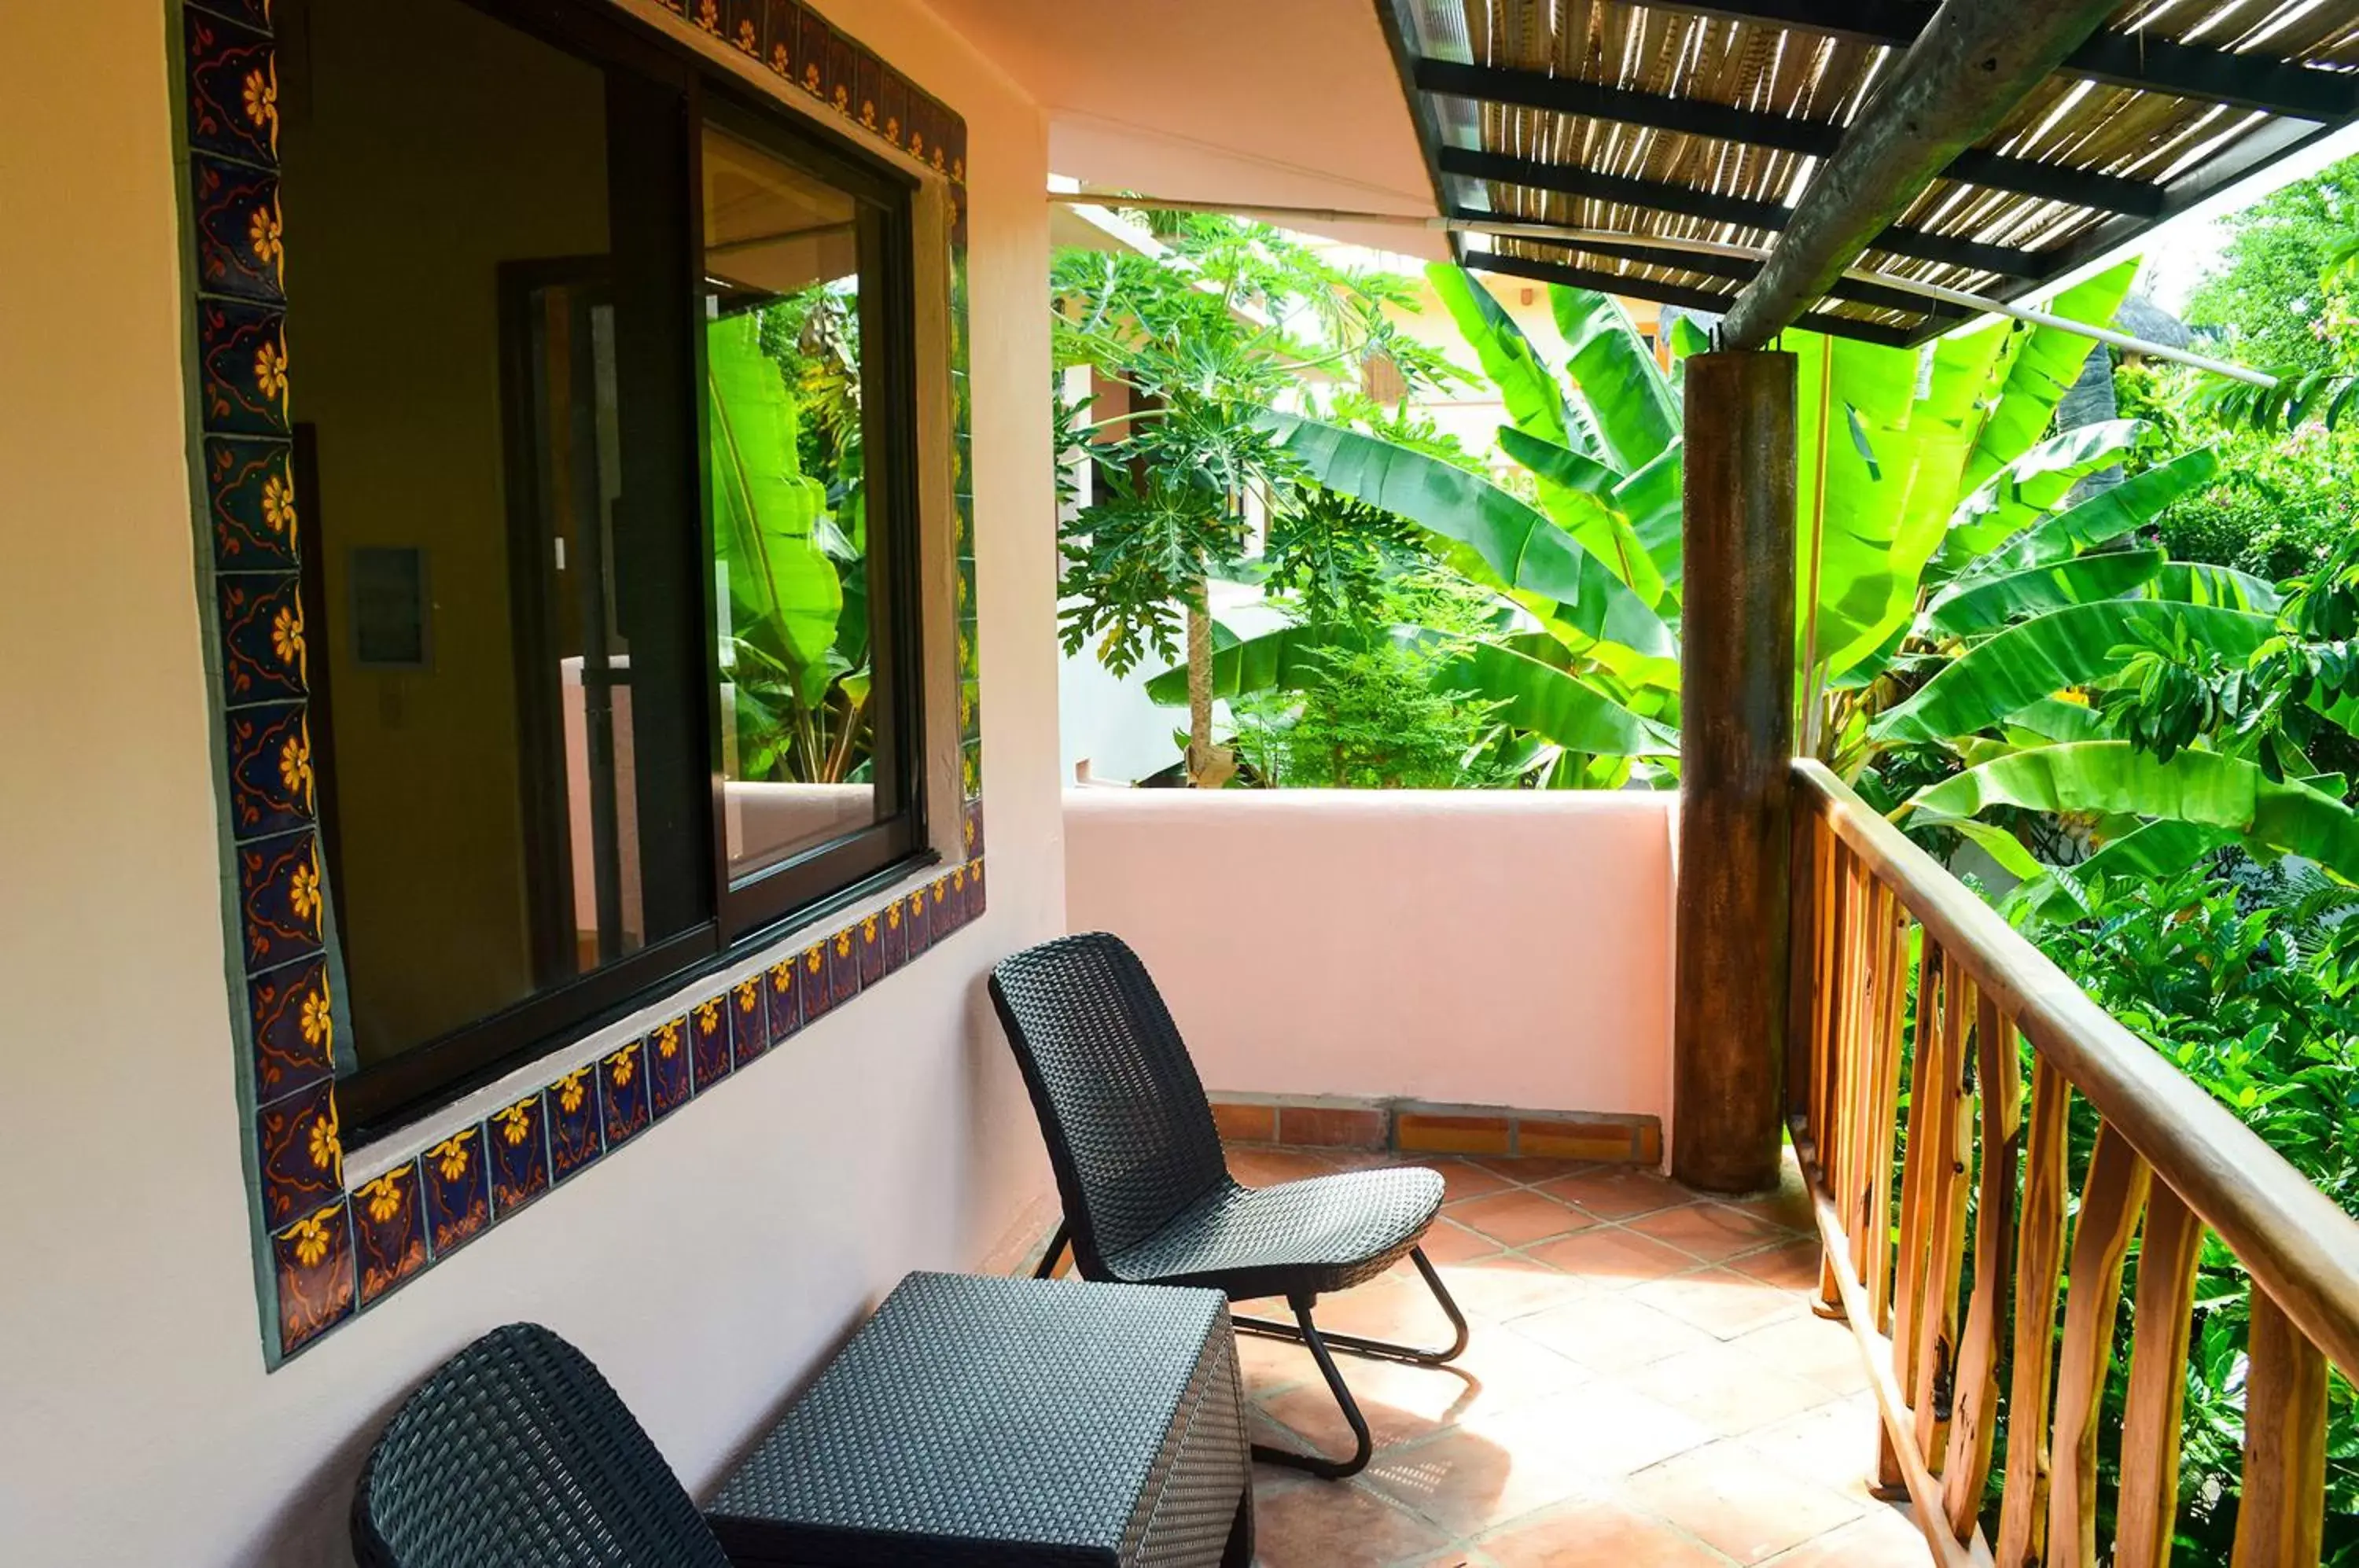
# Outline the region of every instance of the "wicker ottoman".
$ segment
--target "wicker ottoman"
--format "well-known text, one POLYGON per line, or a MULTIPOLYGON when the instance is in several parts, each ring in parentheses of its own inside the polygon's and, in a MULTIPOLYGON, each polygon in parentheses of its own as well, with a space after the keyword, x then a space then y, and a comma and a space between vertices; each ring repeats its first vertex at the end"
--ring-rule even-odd
POLYGON ((1223 1298, 1212 1290, 919 1273, 908 1276, 720 1489, 706 1513, 734 1563, 766 1565, 1072 1565, 1076 1568, 1248 1568, 1253 1552, 1249 1462, 1233 1332, 1223 1298))

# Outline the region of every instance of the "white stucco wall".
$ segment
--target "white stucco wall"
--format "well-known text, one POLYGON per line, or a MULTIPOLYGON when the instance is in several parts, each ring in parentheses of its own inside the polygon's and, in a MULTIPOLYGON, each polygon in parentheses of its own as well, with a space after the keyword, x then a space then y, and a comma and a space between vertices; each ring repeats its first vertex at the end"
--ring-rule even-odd
POLYGON ((1641 792, 1078 789, 1066 792, 1068 912, 1073 930, 1112 930, 1137 950, 1165 996, 1208 1088, 1220 1092, 1390 1098, 1548 1110, 1669 1115, 1674 795, 1641 792))
POLYGON ((971 134, 973 397, 991 877, 990 914, 907 973, 505 1224, 274 1374, 265 1375, 254 1299, 219 904, 212 764, 192 564, 166 7, 149 0, 10 7, 0 76, 0 364, 9 368, 0 417, 0 1561, 29 1565, 340 1563, 350 1484, 375 1427, 424 1372, 487 1327, 522 1317, 556 1325, 603 1367, 691 1487, 705 1486, 809 1367, 906 1269, 979 1262, 1048 1192, 1034 1125, 980 988, 992 958, 1062 927, 1045 315, 1045 136, 1038 112, 911 0, 836 5, 837 19, 967 116, 971 134))

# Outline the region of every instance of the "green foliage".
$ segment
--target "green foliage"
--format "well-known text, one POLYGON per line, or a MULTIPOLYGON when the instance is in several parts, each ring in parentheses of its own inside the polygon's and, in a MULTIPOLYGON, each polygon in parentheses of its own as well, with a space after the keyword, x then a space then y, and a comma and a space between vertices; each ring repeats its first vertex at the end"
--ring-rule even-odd
MULTIPOLYGON (((2359 1066, 2359 925, 2346 919, 2355 893, 2311 874, 2260 873, 2251 866, 2234 880, 2208 855, 2191 867, 2160 875, 2112 876, 2092 862, 2074 881, 2078 918, 2037 931, 2041 948, 2101 1006, 2218 1099, 2346 1212, 2359 1213, 2359 1106, 2347 1089, 2359 1066)), ((2174 1562, 2191 1567, 2230 1560, 2240 1493, 2249 1281, 2215 1239, 2206 1243, 2200 1261, 2181 1460, 2181 1508, 2174 1562)), ((2330 1382, 2326 1563, 2359 1563, 2359 1416, 2349 1385, 2338 1375, 2330 1382)), ((2107 1399, 2101 1454, 2118 1455, 2121 1392, 2117 1380, 2107 1399)), ((2116 1365, 2125 1363, 2136 1321, 2126 1295, 2114 1341, 2116 1365)), ((2074 1115, 2074 1145, 2084 1149, 2093 1133, 2093 1114, 2082 1105, 2074 1115)))
POLYGON ((1240 756, 1270 784, 1280 786, 1371 789, 1440 789, 1481 787, 1511 781, 1497 755, 1503 734, 1496 705, 1437 681, 1448 655, 1419 644, 1383 639, 1355 648, 1338 644, 1310 653, 1316 675, 1290 698, 1266 697, 1247 702, 1238 737, 1240 756))
MULTIPOLYGON (((1438 356, 1399 333, 1385 312, 1407 297, 1397 278, 1338 267, 1266 226, 1225 218, 1161 216, 1155 223, 1171 249, 1163 256, 1079 251, 1060 253, 1052 269, 1053 345, 1059 365, 1087 364, 1129 387, 1136 408, 1089 448, 1103 495, 1062 531, 1063 644, 1070 654, 1092 647, 1109 670, 1124 674, 1146 658, 1176 659, 1184 615, 1208 579, 1239 572, 1248 545, 1244 500, 1249 492, 1281 500, 1291 495, 1298 469, 1260 419, 1310 369, 1356 365, 1374 354, 1390 358, 1412 386, 1445 375, 1438 356)), ((1352 593, 1348 562, 1323 582, 1337 595, 1352 593)))
POLYGON ((2196 288, 2187 311, 2190 324, 2218 328, 2234 353, 2247 363, 2284 367, 2294 372, 2351 368, 2339 363, 2334 323, 2337 308, 2347 309, 2346 284, 2322 282, 2322 275, 2359 220, 2359 159, 2354 158, 2281 189, 2226 220, 2234 234, 2225 252, 2226 267, 2196 288))
POLYGON ((708 421, 716 555, 726 583, 728 626, 720 660, 728 676, 736 778, 821 781, 851 778, 865 762, 867 675, 864 548, 858 445, 856 335, 849 307, 822 286, 712 321, 707 331, 708 421))

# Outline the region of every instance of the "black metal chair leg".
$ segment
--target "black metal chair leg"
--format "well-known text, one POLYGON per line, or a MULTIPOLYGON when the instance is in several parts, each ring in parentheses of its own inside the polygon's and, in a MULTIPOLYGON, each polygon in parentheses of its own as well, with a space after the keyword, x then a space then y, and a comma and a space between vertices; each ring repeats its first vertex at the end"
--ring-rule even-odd
POLYGON ((1060 1221, 1035 1270, 1034 1279, 1051 1278, 1068 1246, 1070 1232, 1068 1223, 1060 1221))
MULTIPOLYGON (((1326 1334, 1321 1337, 1331 1348, 1368 1357, 1430 1367, 1443 1366, 1463 1353, 1469 1341, 1469 1329, 1465 1317, 1420 1247, 1412 1249, 1410 1257, 1453 1327, 1453 1339, 1448 1348, 1430 1350, 1350 1334, 1326 1334)), ((1237 1316, 1233 1319, 1237 1331, 1305 1344, 1303 1334, 1295 1325, 1265 1319, 1237 1316)))
POLYGON ((1256 1460, 1298 1469, 1329 1480, 1348 1478, 1364 1468, 1372 1456, 1373 1445, 1369 1426, 1334 1362, 1325 1338, 1311 1321, 1311 1296, 1289 1298, 1299 1324, 1299 1340, 1310 1352, 1356 1439, 1353 1456, 1340 1462, 1308 1454, 1256 1443, 1251 1451, 1256 1460))

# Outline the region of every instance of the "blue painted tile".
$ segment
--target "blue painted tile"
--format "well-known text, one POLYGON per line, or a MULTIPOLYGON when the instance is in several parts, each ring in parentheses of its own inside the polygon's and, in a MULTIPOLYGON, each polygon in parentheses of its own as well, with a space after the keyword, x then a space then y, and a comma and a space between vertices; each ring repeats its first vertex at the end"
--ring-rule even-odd
POLYGON ((700 28, 717 38, 723 34, 724 20, 722 0, 689 0, 685 12, 700 28))
POLYGON ((592 1080, 596 1069, 594 1062, 573 1070, 543 1090, 548 1115, 549 1156, 554 1180, 561 1182, 598 1159, 603 1152, 597 1091, 592 1080))
POLYGON ((857 943, 857 927, 846 927, 834 933, 827 942, 826 975, 832 1007, 841 1007, 858 994, 860 987, 860 963, 857 943))
POLYGON ((905 79, 896 72, 887 72, 880 84, 878 112, 880 135, 889 143, 897 147, 905 146, 908 132, 908 88, 905 79))
POLYGON ((428 1150, 422 1160, 429 1235, 433 1258, 439 1260, 486 1228, 490 1222, 489 1178, 485 1132, 481 1126, 464 1129, 428 1150))
POLYGON ((648 1035, 647 1067, 652 1114, 659 1119, 687 1102, 693 1093, 688 1021, 684 1017, 658 1025, 648 1035))
POLYGON ((191 149, 265 167, 275 167, 279 123, 275 51, 267 33, 190 7, 184 12, 184 63, 188 99, 188 131, 191 149))
POLYGON ((963 836, 967 859, 980 858, 984 854, 984 808, 982 800, 979 796, 966 801, 964 811, 963 836))
POLYGON ((263 1105, 256 1115, 255 1128, 262 1204, 266 1221, 272 1227, 284 1226, 315 1212, 342 1191, 341 1139, 332 1082, 322 1082, 263 1105))
POLYGON ((905 898, 895 898, 884 910, 883 953, 884 971, 887 975, 897 971, 906 964, 908 955, 908 925, 905 898))
POLYGON ((289 702, 234 710, 226 715, 229 802, 235 838, 245 841, 310 826, 313 816, 313 775, 305 703, 289 702))
POLYGON ((806 1025, 832 1010, 833 1000, 828 962, 829 942, 822 941, 806 949, 801 955, 799 983, 801 988, 801 1013, 806 1025))
POLYGON ((725 0, 720 24, 723 36, 736 49, 750 59, 760 60, 764 54, 764 0, 725 0))
POLYGON ((646 1066, 648 1051, 646 1040, 634 1040, 603 1058, 598 1075, 604 1143, 609 1151, 650 1124, 649 1092, 650 1075, 646 1066))
POLYGON ((281 1355, 291 1355, 354 1312, 354 1259, 349 1206, 341 1192, 332 1201, 272 1235, 272 1252, 277 1300, 281 1355))
POLYGON ((731 992, 729 1011, 734 1061, 741 1068, 763 1054, 770 1045, 764 976, 757 975, 741 981, 731 992))
POLYGON ((930 948, 932 931, 930 887, 919 887, 905 898, 906 946, 908 958, 913 961, 930 948))
POLYGON ((965 867, 966 878, 962 923, 971 922, 984 915, 986 907, 984 861, 979 856, 965 867))
POLYGON ((495 1219, 503 1221, 546 1192, 551 1184, 549 1137, 542 1099, 538 1092, 495 1113, 484 1123, 495 1219))
POLYGON ((764 29, 766 47, 765 61, 776 74, 790 79, 795 78, 800 38, 801 11, 791 0, 764 0, 766 16, 764 29))
POLYGON ((796 82, 814 96, 823 96, 826 66, 832 38, 832 30, 823 18, 807 7, 802 13, 796 68, 796 82))
POLYGON ((692 1007, 690 1016, 690 1034, 696 1092, 701 1093, 733 1071, 734 1063, 729 1042, 726 996, 710 997, 692 1007))
POLYGON ((255 1102, 266 1104, 333 1077, 333 1025, 325 958, 318 957, 252 977, 247 991, 255 1058, 255 1102))
POLYGON ((799 955, 791 955, 770 967, 766 981, 767 998, 769 1037, 773 1044, 782 1043, 799 1030, 802 1025, 801 991, 799 970, 799 955))
POLYGON ((202 292, 242 298, 273 305, 283 303, 283 236, 277 178, 276 172, 199 156, 191 158, 190 175, 198 286, 202 292))
POLYGON ((937 945, 957 929, 962 900, 951 898, 953 873, 938 876, 927 889, 930 942, 937 945))
POLYGON ((879 131, 878 111, 885 68, 875 54, 855 41, 853 48, 853 87, 848 113, 863 130, 874 134, 879 131))
POLYGON ((254 702, 299 698, 306 694, 308 679, 307 642, 297 574, 291 572, 272 573, 223 573, 218 578, 219 631, 223 645, 222 677, 226 703, 234 707, 254 702))
POLYGON ((358 1268, 359 1302, 365 1308, 424 1268, 428 1262, 422 1183, 419 1162, 414 1160, 359 1187, 352 1195, 352 1215, 358 1268))
POLYGON ((850 117, 853 110, 853 96, 857 85, 855 47, 850 38, 836 33, 830 38, 824 69, 822 100, 838 114, 850 117))
POLYGON ((223 571, 293 570, 298 563, 297 509, 291 467, 291 446, 277 441, 208 436, 202 446, 215 564, 223 571))
POLYGON ((239 845, 234 855, 240 894, 240 917, 245 968, 250 973, 273 968, 321 951, 323 897, 319 870, 316 835, 309 829, 239 845))
POLYGON ((200 408, 203 429, 210 434, 286 437, 291 432, 284 311, 276 308, 216 299, 201 299, 197 306, 200 361, 200 408))
POLYGON ((881 910, 863 917, 858 926, 858 964, 862 986, 867 988, 881 981, 886 972, 885 917, 881 910))

